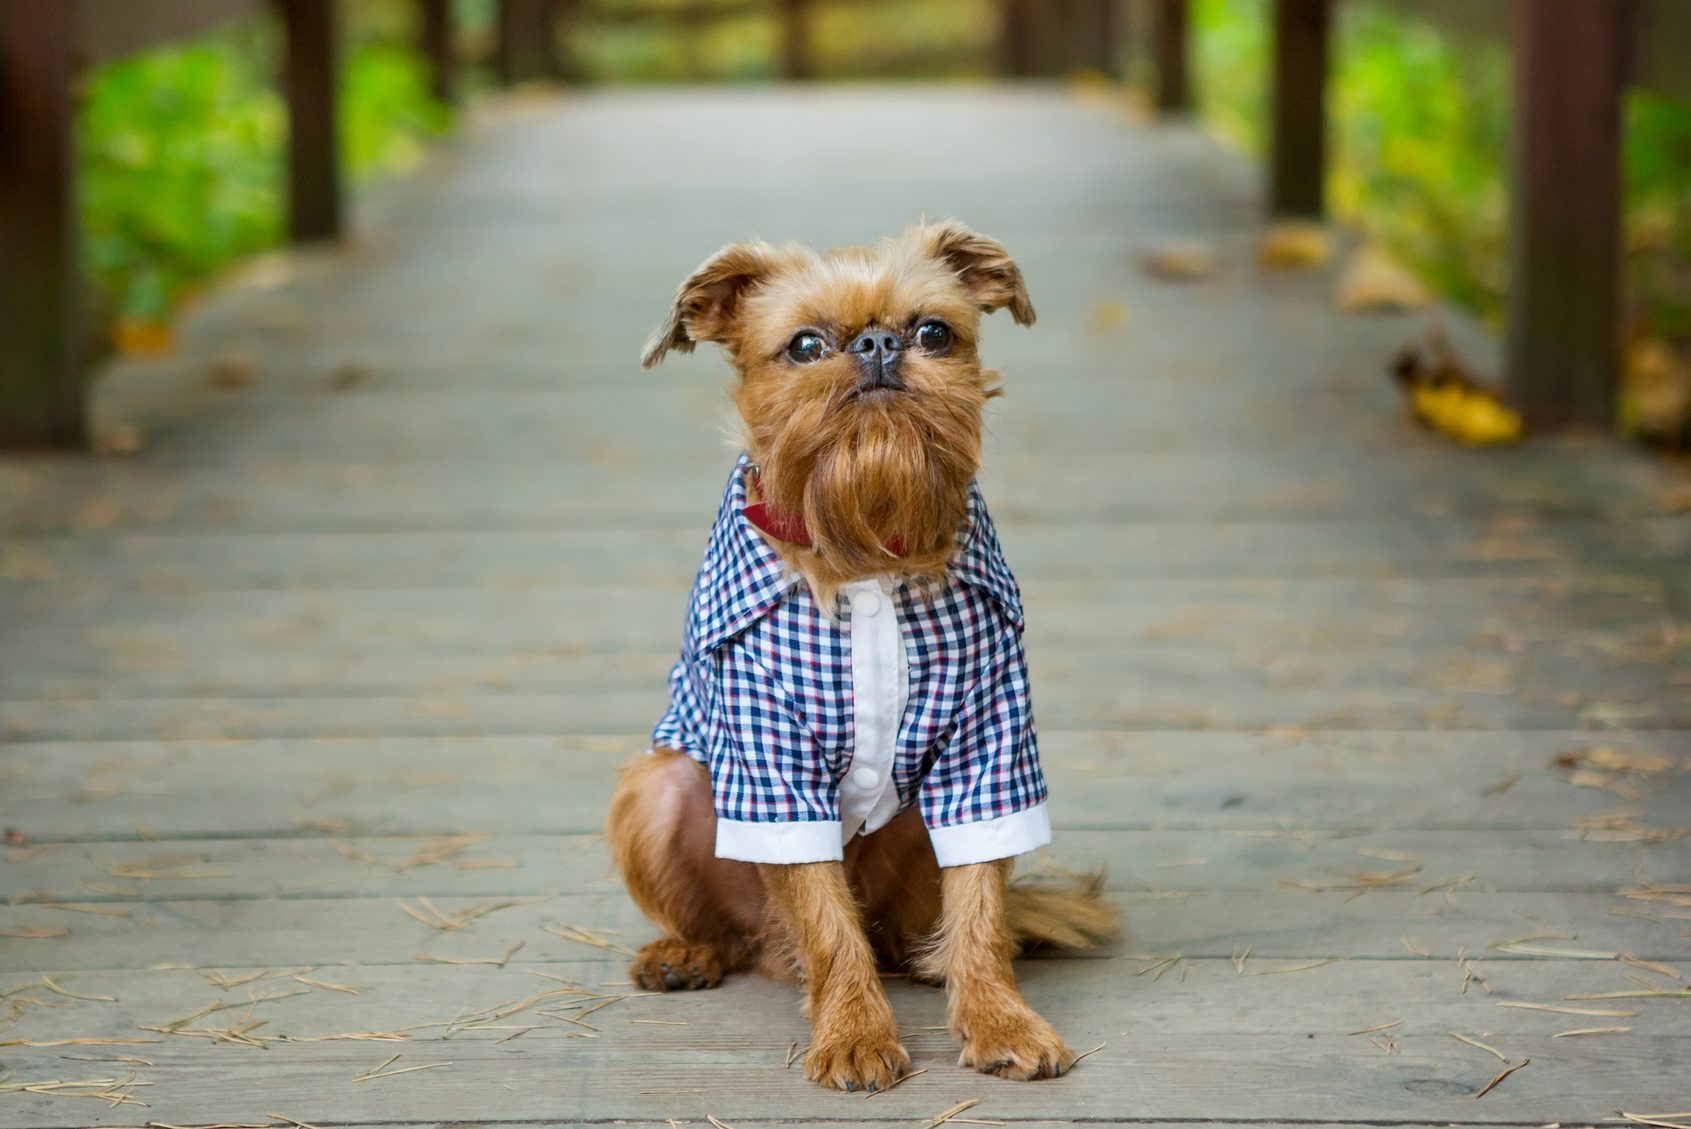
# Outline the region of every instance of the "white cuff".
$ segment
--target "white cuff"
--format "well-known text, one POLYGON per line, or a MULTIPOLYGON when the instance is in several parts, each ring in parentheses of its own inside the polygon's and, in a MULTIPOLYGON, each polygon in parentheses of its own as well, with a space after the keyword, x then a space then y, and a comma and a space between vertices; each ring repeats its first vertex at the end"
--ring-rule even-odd
POLYGON ((760 863, 791 864, 843 860, 843 837, 841 821, 808 821, 762 822, 729 820, 718 817, 714 852, 718 858, 760 863))
POLYGON ((998 860, 1032 851, 1051 843, 1051 828, 1046 804, 1042 802, 1035 806, 999 817, 965 824, 930 828, 929 833, 940 867, 946 868, 998 860))

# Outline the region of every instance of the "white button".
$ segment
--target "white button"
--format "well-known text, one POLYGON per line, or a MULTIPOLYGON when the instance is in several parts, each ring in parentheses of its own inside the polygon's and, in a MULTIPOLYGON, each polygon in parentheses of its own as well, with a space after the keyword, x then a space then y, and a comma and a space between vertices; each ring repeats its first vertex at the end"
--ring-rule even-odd
POLYGON ((880 610, 882 606, 881 598, 875 593, 870 591, 860 591, 853 594, 851 601, 853 616, 867 618, 875 616, 880 610))
POLYGON ((862 788, 867 789, 875 787, 879 782, 880 776, 874 769, 866 767, 859 767, 852 771, 851 776, 852 782, 862 788))

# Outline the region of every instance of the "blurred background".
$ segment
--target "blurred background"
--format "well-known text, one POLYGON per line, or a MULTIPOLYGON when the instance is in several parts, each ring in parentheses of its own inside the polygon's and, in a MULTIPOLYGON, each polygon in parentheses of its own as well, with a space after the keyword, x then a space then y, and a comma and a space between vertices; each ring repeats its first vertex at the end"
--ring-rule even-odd
MULTIPOLYGON (((683 83, 763 84, 784 79, 970 83, 1011 75, 1061 79, 1137 118, 1189 106, 1206 128, 1243 153, 1266 160, 1269 136, 1272 0, 1191 0, 1190 5, 1120 0, 592 0, 499 4, 492 0, 345 0, 340 5, 338 147, 352 184, 405 174, 430 144, 451 135, 455 114, 509 83, 628 84, 683 83), (1189 53, 1179 90, 1159 89, 1159 64, 1189 53), (1172 19, 1190 27, 1174 45, 1163 29, 1172 19), (441 36, 450 38, 450 69, 439 71, 441 36)), ((288 118, 278 78, 284 31, 262 4, 231 20, 213 4, 178 5, 180 34, 80 70, 75 125, 82 268, 94 288, 93 346, 142 356, 169 348, 172 320, 225 271, 285 240, 288 118)), ((1332 215, 1384 247, 1443 297, 1498 328, 1504 312, 1511 106, 1507 5, 1350 0, 1336 8, 1331 36, 1329 201, 1332 215)), ((1685 445, 1691 402, 1691 108, 1682 68, 1647 69, 1624 98, 1624 374, 1620 420, 1627 431, 1669 450, 1685 445)), ((83 4, 85 24, 125 20, 119 0, 83 4)))

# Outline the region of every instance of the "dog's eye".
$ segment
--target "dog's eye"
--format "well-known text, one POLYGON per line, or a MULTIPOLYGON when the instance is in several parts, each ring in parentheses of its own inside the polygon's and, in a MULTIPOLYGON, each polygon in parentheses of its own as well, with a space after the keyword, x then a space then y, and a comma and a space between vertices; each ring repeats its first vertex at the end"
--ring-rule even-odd
POLYGON ((808 332, 801 332, 795 336, 789 344, 786 351, 788 357, 796 363, 803 364, 813 363, 821 359, 826 351, 826 344, 819 334, 808 332))
POLYGON ((928 353, 941 354, 948 350, 953 340, 952 330, 944 322, 931 321, 919 326, 916 336, 918 346, 928 353))

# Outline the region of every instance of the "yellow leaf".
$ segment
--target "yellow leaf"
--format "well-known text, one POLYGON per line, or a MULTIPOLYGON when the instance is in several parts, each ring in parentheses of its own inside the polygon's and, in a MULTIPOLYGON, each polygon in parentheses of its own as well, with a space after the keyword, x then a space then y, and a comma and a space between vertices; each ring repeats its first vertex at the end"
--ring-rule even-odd
POLYGON ((1325 227, 1317 222, 1292 220, 1275 223, 1263 234, 1258 247, 1258 262, 1264 269, 1309 269, 1323 266, 1331 259, 1332 251, 1331 239, 1325 227))

